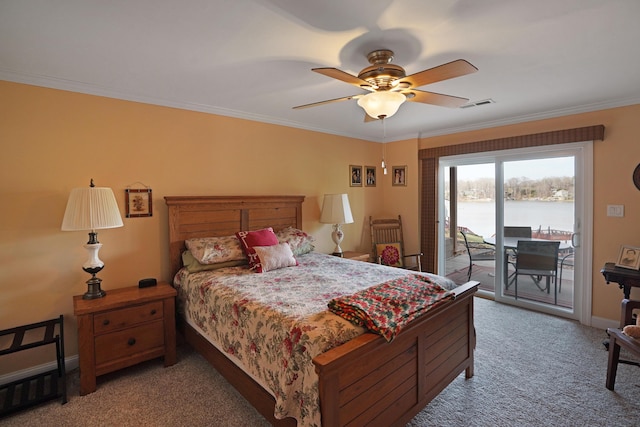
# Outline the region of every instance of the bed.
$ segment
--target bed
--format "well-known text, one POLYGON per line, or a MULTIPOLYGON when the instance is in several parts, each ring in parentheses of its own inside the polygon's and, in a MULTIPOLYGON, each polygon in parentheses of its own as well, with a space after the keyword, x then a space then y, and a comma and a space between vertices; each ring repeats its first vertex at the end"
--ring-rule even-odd
MULTIPOLYGON (((320 422, 325 426, 378 424, 383 425, 403 425, 411 419, 451 382, 463 372, 467 378, 473 376, 475 337, 473 322, 473 297, 479 282, 468 282, 452 290, 453 298, 439 304, 411 323, 389 343, 379 335, 365 331, 343 343, 314 356, 311 367, 317 376, 318 419, 308 418, 302 423, 291 417, 277 419, 274 414, 278 401, 267 385, 229 355, 223 345, 213 343, 211 337, 194 322, 179 316, 179 330, 186 341, 203 356, 270 422, 278 426, 314 425, 320 422)), ((165 198, 168 208, 169 230, 169 246, 171 270, 177 278, 183 265, 182 260, 186 239, 231 235, 241 230, 256 230, 271 227, 276 231, 290 227, 301 229, 303 196, 179 196, 165 198)), ((382 268, 397 271, 401 270, 356 261, 342 260, 336 261, 320 256, 321 261, 350 263, 350 268, 382 268)), ((301 264, 312 262, 303 257, 299 257, 301 264)))

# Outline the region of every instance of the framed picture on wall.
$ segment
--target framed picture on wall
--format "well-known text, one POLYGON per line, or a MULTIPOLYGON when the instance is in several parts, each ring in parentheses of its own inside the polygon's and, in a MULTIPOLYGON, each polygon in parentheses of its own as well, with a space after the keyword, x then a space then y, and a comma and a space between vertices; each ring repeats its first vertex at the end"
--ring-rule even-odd
POLYGON ((148 188, 144 189, 128 189, 125 190, 125 196, 126 216, 127 218, 142 217, 152 217, 152 190, 148 188))
POLYGON ((392 186, 406 186, 407 174, 407 165, 401 166, 392 166, 392 186))
POLYGON ((362 166, 349 165, 350 181, 350 186, 355 187, 359 187, 363 185, 362 182, 362 166))
POLYGON ((622 245, 620 251, 616 264, 617 267, 621 267, 636 270, 640 270, 640 248, 630 246, 622 245))
POLYGON ((375 187, 376 185, 376 167, 374 166, 365 166, 365 186, 368 187, 375 187))

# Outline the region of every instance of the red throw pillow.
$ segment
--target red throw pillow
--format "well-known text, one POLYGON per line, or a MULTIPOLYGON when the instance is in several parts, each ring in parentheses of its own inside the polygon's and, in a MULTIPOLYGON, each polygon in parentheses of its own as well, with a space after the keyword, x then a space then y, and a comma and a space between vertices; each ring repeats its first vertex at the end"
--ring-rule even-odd
POLYGON ((256 270, 256 272, 262 272, 262 267, 260 260, 253 247, 256 246, 271 246, 279 244, 279 241, 272 228, 270 227, 264 229, 253 231, 242 231, 235 233, 244 251, 248 258, 250 268, 256 270))

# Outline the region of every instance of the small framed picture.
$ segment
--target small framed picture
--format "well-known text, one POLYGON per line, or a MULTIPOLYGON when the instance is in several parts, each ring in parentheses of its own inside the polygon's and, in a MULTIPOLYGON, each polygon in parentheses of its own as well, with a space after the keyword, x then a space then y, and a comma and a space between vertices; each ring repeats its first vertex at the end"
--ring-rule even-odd
POLYGON ((620 251, 616 264, 617 267, 621 267, 636 270, 640 270, 640 248, 636 247, 622 245, 620 251))
POLYGON ((365 166, 365 186, 368 187, 375 187, 376 185, 376 167, 374 166, 365 166))
POLYGON ((349 165, 350 179, 350 186, 355 187, 360 187, 363 185, 362 182, 362 166, 349 165))
POLYGON ((392 186, 406 186, 407 174, 407 166, 405 165, 403 166, 392 166, 392 186))
POLYGON ((152 217, 152 189, 126 189, 125 193, 126 218, 143 217, 152 217))

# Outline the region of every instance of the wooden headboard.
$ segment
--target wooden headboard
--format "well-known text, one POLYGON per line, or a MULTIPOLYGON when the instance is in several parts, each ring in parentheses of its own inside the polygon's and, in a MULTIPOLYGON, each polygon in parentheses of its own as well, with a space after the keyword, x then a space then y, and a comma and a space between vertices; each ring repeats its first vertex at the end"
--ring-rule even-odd
POLYGON ((184 240, 199 237, 209 237, 233 235, 238 231, 259 229, 271 226, 275 232, 288 226, 302 229, 302 206, 305 196, 166 196, 165 200, 168 207, 170 264, 172 277, 182 266, 181 254, 185 249, 184 240))

